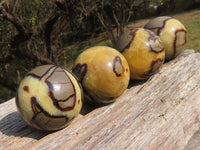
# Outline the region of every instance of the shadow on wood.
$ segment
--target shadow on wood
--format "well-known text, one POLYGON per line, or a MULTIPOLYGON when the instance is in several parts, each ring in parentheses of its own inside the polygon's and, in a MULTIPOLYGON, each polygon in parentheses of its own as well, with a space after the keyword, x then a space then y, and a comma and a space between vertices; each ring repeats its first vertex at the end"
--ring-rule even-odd
POLYGON ((48 134, 47 132, 43 131, 39 131, 28 126, 21 118, 17 112, 12 112, 14 113, 9 114, 0 120, 0 131, 7 136, 13 136, 23 138, 21 137, 26 137, 36 139, 38 140, 42 138, 48 134))

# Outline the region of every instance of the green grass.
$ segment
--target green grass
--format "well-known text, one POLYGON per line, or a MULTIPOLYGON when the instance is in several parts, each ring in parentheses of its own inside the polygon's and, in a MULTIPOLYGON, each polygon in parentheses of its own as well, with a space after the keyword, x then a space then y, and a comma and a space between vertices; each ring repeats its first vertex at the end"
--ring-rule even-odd
POLYGON ((187 30, 187 41, 186 48, 189 49, 193 49, 197 52, 200 52, 200 16, 198 15, 199 16, 195 16, 185 19, 187 20, 183 20, 182 22, 185 26, 187 30))

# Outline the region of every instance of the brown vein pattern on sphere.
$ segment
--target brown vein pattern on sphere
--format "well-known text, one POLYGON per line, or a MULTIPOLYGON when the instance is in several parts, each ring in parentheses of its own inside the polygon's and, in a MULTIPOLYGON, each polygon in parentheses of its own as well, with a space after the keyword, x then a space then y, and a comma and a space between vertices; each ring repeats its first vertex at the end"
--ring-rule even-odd
POLYGON ((74 109, 74 108, 76 101, 75 89, 73 84, 68 76, 63 69, 56 67, 50 67, 46 72, 42 73, 41 71, 35 72, 38 74, 33 73, 30 73, 29 76, 33 76, 32 77, 41 79, 45 77, 45 81, 49 88, 49 95, 53 102, 53 103, 56 107, 57 108, 62 111, 68 111, 74 109), (70 101, 69 103, 71 106, 64 107, 63 108, 61 103, 64 102, 68 102, 66 101, 70 101), (60 86, 62 90, 61 90, 59 88, 59 93, 56 93, 56 88, 53 87, 53 85, 62 85, 60 86), (50 75, 49 74, 46 78, 45 76, 52 70, 53 68, 53 70, 50 75), (75 94, 68 95, 66 94, 69 93, 73 93, 75 94), (40 73, 44 74, 40 76, 39 73, 40 73), (56 80, 60 80, 62 81, 56 81, 56 80), (66 82, 63 81, 64 79, 66 82), (62 92, 61 94, 60 91, 62 92))
POLYGON ((113 71, 117 77, 121 76, 124 71, 125 71, 123 65, 122 67, 122 63, 121 60, 119 56, 116 56, 113 62, 113 71))
POLYGON ((45 81, 47 84, 50 90, 49 93, 49 95, 53 101, 54 104, 59 110, 64 111, 68 111, 74 109, 75 104, 76 104, 76 94, 75 88, 71 80, 64 70, 60 68, 56 67, 48 77, 46 77, 45 81), (66 102, 69 101, 67 104, 67 107, 63 107, 62 102, 66 102), (59 92, 56 92, 56 87, 57 89, 56 85, 60 85, 60 87, 59 92), (55 87, 52 86, 52 84, 55 85, 55 87), (72 94, 67 94, 69 93, 74 93, 72 94), (57 82, 54 82, 55 81, 57 82))
POLYGON ((151 71, 150 69, 149 74, 153 75, 154 74, 158 72, 158 68, 162 65, 163 61, 162 59, 158 59, 154 61, 152 61, 151 67, 151 71))
POLYGON ((54 125, 56 123, 52 121, 48 121, 51 120, 52 120, 52 119, 56 121, 56 120, 59 121, 59 119, 63 119, 63 123, 59 124, 59 126, 63 126, 68 122, 68 118, 65 116, 55 116, 51 115, 42 108, 38 103, 36 97, 31 97, 31 104, 33 112, 34 112, 34 116, 32 118, 31 123, 35 124, 35 125, 41 129, 45 130, 48 126, 48 128, 54 125), (46 119, 45 121, 45 118, 49 118, 51 119, 46 119))
POLYGON ((152 23, 148 25, 148 24, 143 27, 153 31, 155 34, 159 36, 162 30, 165 26, 167 21, 174 18, 166 16, 161 17, 163 18, 160 17, 160 22, 164 22, 163 23, 159 28, 159 25, 158 27, 156 23, 155 27, 150 27, 155 25, 152 23), (156 30, 158 31, 155 31, 156 30))
POLYGON ((179 55, 184 48, 184 46, 186 43, 186 30, 183 24, 178 20, 174 18, 166 16, 159 16, 161 17, 157 17, 148 22, 148 23, 143 27, 152 31, 159 36, 164 46, 165 50, 165 60, 170 60, 179 55))
POLYGON ((131 44, 135 37, 137 30, 138 29, 135 30, 129 34, 131 37, 132 35, 132 37, 129 43, 128 42, 128 46, 127 44, 122 50, 121 53, 123 53, 123 51, 129 48, 131 44))
POLYGON ((38 68, 34 69, 27 74, 29 75, 39 79, 43 78, 47 73, 48 75, 48 73, 51 69, 55 67, 56 66, 50 65, 48 65, 48 69, 46 68, 47 66, 46 65, 41 67, 39 68, 41 69, 36 69, 38 68))
POLYGON ((127 62, 123 55, 115 49, 105 46, 94 46, 82 52, 77 58, 72 69, 72 72, 78 77, 82 84, 84 92, 85 100, 91 101, 97 103, 110 103, 114 101, 116 100, 113 98, 119 97, 124 91, 127 87, 129 82, 130 76, 129 67, 127 62))
POLYGON ((76 75, 80 82, 82 82, 83 79, 87 71, 87 64, 77 64, 72 70, 73 73, 76 74, 76 75))
POLYGON ((175 56, 177 49, 178 48, 185 45, 187 41, 187 36, 185 36, 184 42, 178 45, 177 46, 177 42, 178 34, 182 32, 185 34, 186 34, 186 30, 184 29, 179 29, 175 31, 175 37, 173 45, 174 47, 174 56, 175 56))
POLYGON ((160 37, 156 35, 151 31, 147 29, 141 28, 137 28, 139 29, 126 31, 119 39, 117 44, 116 45, 117 49, 119 50, 123 49, 122 53, 126 59, 129 64, 131 79, 134 80, 143 80, 148 78, 154 73, 158 70, 164 61, 165 55, 165 50, 163 44, 160 39, 160 37), (128 45, 125 45, 124 41, 129 41, 128 45), (156 61, 160 59, 162 63, 156 61), (153 62, 157 62, 156 65, 151 65, 155 63, 153 62))
POLYGON ((160 52, 164 51, 164 47, 160 45, 160 41, 161 42, 159 37, 154 35, 153 32, 152 32, 148 30, 146 30, 149 34, 149 38, 148 39, 150 50, 156 53, 160 53, 160 52))
POLYGON ((134 39, 135 36, 138 29, 134 30, 131 30, 128 34, 128 36, 124 34, 122 35, 123 37, 119 38, 124 40, 118 40, 117 43, 116 47, 118 51, 120 51, 122 53, 127 49, 129 48, 131 44, 134 39))
POLYGON ((71 120, 76 116, 77 116, 81 109, 82 105, 82 89, 74 76, 68 71, 56 66, 50 65, 45 65, 36 68, 29 72, 21 82, 19 86, 17 94, 16 103, 18 110, 20 114, 27 124, 36 128, 43 130, 47 130, 51 131, 56 130, 63 128, 68 125, 71 120))

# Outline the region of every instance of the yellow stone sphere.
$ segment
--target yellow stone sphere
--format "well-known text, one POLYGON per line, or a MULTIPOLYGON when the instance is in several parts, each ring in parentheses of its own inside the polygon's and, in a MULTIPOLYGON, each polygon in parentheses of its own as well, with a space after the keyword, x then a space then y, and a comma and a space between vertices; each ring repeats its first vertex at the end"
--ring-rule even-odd
POLYGON ((59 67, 51 65, 46 65, 37 67, 28 73, 25 77, 21 82, 18 88, 17 92, 16 103, 18 111, 25 122, 29 125, 35 128, 42 130, 52 131, 64 128, 68 125, 70 121, 78 115, 82 107, 82 90, 79 83, 73 75, 68 71, 59 67))
POLYGON ((123 54, 127 61, 129 65, 130 69, 130 75, 132 80, 142 80, 147 79, 152 75, 157 72, 160 67, 163 63, 164 62, 165 54, 164 48, 161 41, 159 37, 149 30, 143 29, 144 28, 139 28, 134 30, 130 30, 124 33, 119 39, 115 47, 123 54))
POLYGON ((160 36, 161 41, 162 40, 165 50, 166 60, 170 60, 177 56, 177 55, 181 53, 182 49, 183 50, 186 43, 186 29, 182 23, 176 19, 166 16, 163 16, 155 18, 145 25, 145 28, 150 30, 154 32, 156 35, 160 36))
POLYGON ((72 71, 79 79, 82 84, 85 94, 90 97, 92 101, 99 103, 109 103, 114 101, 114 99, 121 95, 125 90, 127 87, 129 83, 130 77, 129 67, 127 62, 123 55, 116 50, 112 48, 105 46, 96 46, 88 49, 81 53, 76 60, 73 68, 72 71))

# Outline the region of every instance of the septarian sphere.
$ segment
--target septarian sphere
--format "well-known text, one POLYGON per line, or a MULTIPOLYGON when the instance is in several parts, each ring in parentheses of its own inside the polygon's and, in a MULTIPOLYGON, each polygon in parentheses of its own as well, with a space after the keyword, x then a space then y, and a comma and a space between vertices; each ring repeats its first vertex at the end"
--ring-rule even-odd
POLYGON ((161 41, 162 40, 165 50, 166 60, 170 60, 177 56, 184 48, 184 46, 186 43, 186 30, 183 24, 179 21, 178 20, 171 17, 165 16, 160 16, 162 17, 158 17, 152 20, 148 23, 145 26, 145 28, 150 30, 154 32, 156 35, 160 36, 161 41))
POLYGON ((115 98, 121 95, 127 87, 129 82, 130 76, 129 67, 127 62, 121 53, 120 53, 116 50, 112 48, 104 46, 96 46, 88 49, 81 53, 78 57, 75 62, 75 64, 72 70, 75 75, 79 78, 84 90, 84 94, 91 98, 87 99, 94 101, 92 102, 103 103, 108 103, 113 102, 115 98))
POLYGON ((82 105, 82 93, 81 88, 78 82, 75 77, 71 73, 66 70, 62 69, 62 68, 51 65, 45 65, 36 68, 29 72, 26 76, 21 82, 18 88, 16 102, 17 107, 19 112, 21 116, 27 124, 38 129, 52 131, 60 129, 66 127, 72 119, 78 115, 81 109, 82 105))
POLYGON ((115 47, 123 54, 127 61, 129 65, 130 69, 130 75, 132 80, 142 80, 147 79, 152 75, 157 72, 162 64, 163 64, 165 56, 165 52, 162 44, 159 37, 149 30, 143 29, 144 28, 139 28, 134 30, 130 30, 124 33, 119 39, 115 47))

